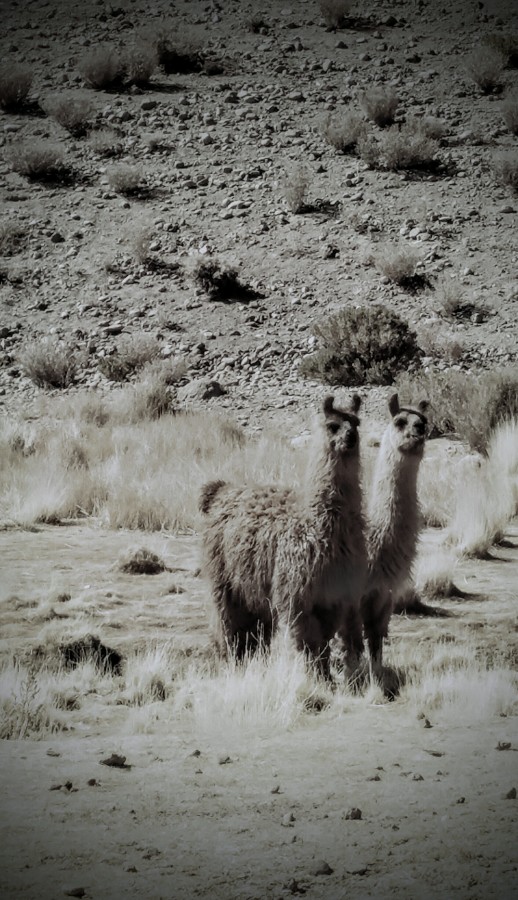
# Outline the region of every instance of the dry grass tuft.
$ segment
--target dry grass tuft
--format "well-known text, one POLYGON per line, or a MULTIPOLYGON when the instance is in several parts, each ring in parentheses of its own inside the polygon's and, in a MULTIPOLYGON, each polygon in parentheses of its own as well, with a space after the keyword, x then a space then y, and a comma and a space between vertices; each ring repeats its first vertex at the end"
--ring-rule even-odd
POLYGON ((359 100, 361 106, 368 118, 380 127, 385 127, 393 124, 395 116, 399 103, 398 97, 393 90, 374 87, 361 94, 359 100))
POLYGON ((481 91, 486 94, 502 90, 502 81, 503 71, 505 64, 505 58, 502 53, 489 47, 480 46, 473 50, 466 59, 465 65, 468 76, 474 81, 481 91))
POLYGON ((124 62, 115 48, 109 45, 99 45, 87 52, 79 62, 79 71, 86 83, 91 87, 97 90, 108 90, 121 85, 125 72, 124 62))
POLYGON ((33 80, 33 70, 28 66, 22 65, 11 62, 3 65, 0 70, 0 108, 7 112, 14 112, 23 110, 28 98, 29 93, 31 89, 33 80))
POLYGON ((397 284, 403 286, 415 276, 417 267, 420 260, 420 254, 410 246, 387 245, 375 254, 374 260, 375 264, 381 273, 392 282, 397 284))
POLYGON ((345 26, 350 15, 354 0, 319 0, 320 11, 327 26, 337 29, 345 26))
POLYGON ((396 126, 389 129, 381 136, 379 149, 380 159, 383 166, 390 171, 430 169, 438 166, 438 159, 437 155, 439 148, 437 141, 420 129, 415 129, 412 125, 406 124, 402 127, 396 126))
POLYGON ((126 381, 133 375, 158 357, 160 352, 160 347, 155 338, 144 334, 122 336, 113 353, 99 359, 99 369, 110 381, 126 381))
POLYGON ((346 110, 339 115, 336 113, 327 117, 322 127, 322 133, 326 141, 338 151, 342 153, 350 153, 354 151, 360 138, 364 137, 367 131, 367 127, 361 114, 353 110, 346 110))
POLYGON ((79 95, 73 92, 69 92, 49 98, 45 104, 45 109, 48 114, 57 121, 60 125, 74 137, 83 137, 88 131, 93 111, 93 105, 88 97, 79 95))
POLYGON ((167 570, 165 562, 156 554, 144 546, 128 552, 119 562, 119 570, 127 574, 141 574, 152 575, 161 573, 167 570))
POLYGON ((21 252, 24 248, 27 241, 28 232, 26 227, 15 221, 6 221, 0 223, 0 256, 9 257, 21 252))
POLYGON ((311 174, 307 167, 303 165, 297 165, 286 173, 283 184, 284 195, 288 207, 291 212, 298 215, 307 209, 307 200, 309 189, 311 182, 311 174))
POLYGON ((79 365, 79 356, 70 347, 54 340, 44 340, 37 344, 27 344, 19 355, 19 362, 24 374, 36 385, 43 388, 67 388, 75 382, 79 365))
POLYGON ((107 173, 108 181, 111 188, 117 193, 127 196, 132 196, 140 194, 146 191, 147 187, 147 182, 139 167, 121 163, 109 169, 107 173))
POLYGON ((91 132, 88 139, 88 145, 98 156, 106 158, 119 156, 122 152, 123 147, 120 135, 115 130, 108 128, 101 128, 101 129, 91 132))
POLYGON ((61 182, 65 183, 71 180, 71 170, 65 164, 61 148, 48 142, 36 140, 29 143, 14 143, 10 146, 6 155, 13 171, 33 181, 50 182, 61 182))
POLYGON ((518 152, 513 150, 506 153, 502 153, 494 158, 493 166, 496 175, 500 183, 505 186, 511 188, 513 192, 518 193, 518 152))
POLYGON ((518 90, 515 90, 507 95, 502 105, 502 111, 504 120, 510 132, 515 135, 518 135, 518 90))

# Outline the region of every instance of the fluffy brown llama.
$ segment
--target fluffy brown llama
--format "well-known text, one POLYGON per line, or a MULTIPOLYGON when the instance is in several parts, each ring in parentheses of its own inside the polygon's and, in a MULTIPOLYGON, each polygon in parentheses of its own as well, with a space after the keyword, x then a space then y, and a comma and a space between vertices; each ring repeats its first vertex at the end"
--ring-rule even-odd
POLYGON ((421 400, 417 408, 401 407, 395 393, 389 400, 389 408, 392 418, 383 435, 375 468, 367 516, 368 577, 366 591, 361 603, 363 625, 369 653, 369 669, 371 677, 382 681, 382 655, 383 639, 387 637, 390 618, 393 610, 393 603, 400 589, 409 578, 415 557, 420 524, 420 517, 417 493, 417 476, 424 449, 427 421, 424 414, 429 403, 421 400))
POLYGON ((301 490, 272 486, 236 486, 220 481, 208 483, 202 490, 199 507, 208 517, 203 536, 205 559, 224 642, 241 658, 261 640, 267 647, 276 628, 286 626, 293 645, 316 661, 323 675, 329 677, 329 642, 337 631, 344 635, 345 660, 349 674, 356 670, 363 647, 360 611, 360 600, 366 585, 367 562, 361 494, 358 425, 359 396, 353 395, 349 409, 336 408, 332 396, 326 397, 318 430, 314 438, 307 479, 301 490))

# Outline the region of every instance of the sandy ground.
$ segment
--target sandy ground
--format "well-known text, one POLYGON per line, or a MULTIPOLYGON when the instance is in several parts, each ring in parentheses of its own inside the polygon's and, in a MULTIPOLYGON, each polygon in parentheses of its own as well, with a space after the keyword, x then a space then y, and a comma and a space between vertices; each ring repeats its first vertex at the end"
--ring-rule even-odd
MULTIPOLYGON (((275 898, 301 893, 313 898, 375 897, 432 898, 512 898, 516 879, 516 799, 505 797, 516 785, 517 718, 485 712, 485 697, 469 699, 465 708, 441 709, 403 699, 381 705, 353 697, 345 698, 341 713, 309 713, 287 730, 213 714, 204 721, 175 714, 168 700, 150 707, 143 735, 136 726, 135 709, 116 705, 102 690, 70 714, 71 730, 39 741, 2 742, 2 897, 56 898, 72 891, 93 898, 145 897, 160 898, 275 898), (126 770, 100 765, 115 752, 126 757, 126 770), (361 819, 348 818, 354 808, 361 810, 361 819)), ((37 533, 9 532, 2 534, 3 560, 16 594, 3 590, 2 629, 4 653, 33 644, 49 629, 63 629, 64 623, 37 613, 40 590, 69 591, 69 603, 106 643, 126 653, 138 635, 145 641, 173 640, 180 647, 201 647, 208 641, 207 588, 197 575, 197 539, 154 535, 141 542, 160 551, 173 571, 155 576, 121 575, 114 564, 120 553, 135 545, 134 533, 107 533, 86 525, 43 529, 37 533), (185 593, 168 594, 172 579, 185 593)), ((471 632, 484 652, 516 656, 515 606, 518 557, 516 525, 491 560, 463 562, 456 573, 456 585, 473 593, 472 599, 441 601, 450 619, 394 617, 388 659, 437 642, 460 641, 471 632)), ((425 544, 437 542, 437 533, 426 533, 425 544)))

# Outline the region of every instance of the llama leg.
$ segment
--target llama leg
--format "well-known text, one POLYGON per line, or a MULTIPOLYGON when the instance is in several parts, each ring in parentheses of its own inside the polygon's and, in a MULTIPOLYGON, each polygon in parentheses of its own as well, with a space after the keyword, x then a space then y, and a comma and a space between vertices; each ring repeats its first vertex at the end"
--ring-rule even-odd
POLYGON ((362 615, 364 631, 368 647, 369 663, 369 672, 371 680, 382 682, 382 658, 384 630, 383 626, 384 618, 384 608, 386 604, 386 599, 379 590, 374 589, 362 598, 362 615))
POLYGON ((338 633, 343 649, 346 675, 347 679, 350 683, 354 683, 357 679, 362 657, 364 652, 364 644, 362 632, 362 624, 360 612, 358 608, 354 607, 347 609, 343 616, 343 620, 338 633))

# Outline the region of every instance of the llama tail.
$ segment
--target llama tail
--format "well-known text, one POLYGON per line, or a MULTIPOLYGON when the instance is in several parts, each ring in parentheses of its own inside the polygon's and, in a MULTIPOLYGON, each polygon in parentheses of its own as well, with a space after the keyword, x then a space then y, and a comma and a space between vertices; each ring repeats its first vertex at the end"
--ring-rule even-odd
POLYGON ((204 514, 208 513, 213 503, 215 498, 219 492, 226 484, 226 482, 222 480, 215 480, 207 483, 202 487, 199 502, 199 508, 204 514))

